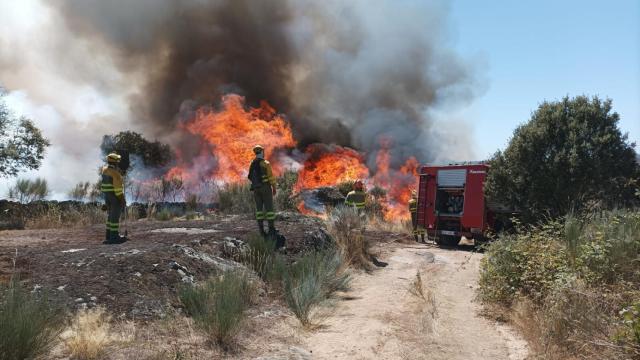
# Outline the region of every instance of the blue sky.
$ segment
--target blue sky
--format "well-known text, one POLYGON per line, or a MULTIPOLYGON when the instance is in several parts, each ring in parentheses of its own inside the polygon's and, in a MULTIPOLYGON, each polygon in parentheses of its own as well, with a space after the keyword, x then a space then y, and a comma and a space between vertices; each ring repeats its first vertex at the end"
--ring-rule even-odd
POLYGON ((573 96, 583 94, 612 98, 614 108, 621 116, 620 128, 629 134, 629 139, 640 145, 640 0, 597 1, 589 0, 553 1, 549 0, 525 1, 496 0, 490 1, 452 0, 450 12, 450 31, 453 35, 453 45, 464 58, 474 60, 483 68, 480 72, 486 81, 487 90, 459 114, 473 125, 474 151, 479 160, 485 158, 499 148, 504 148, 515 127, 529 119, 531 113, 541 101, 558 99, 566 95, 573 96))

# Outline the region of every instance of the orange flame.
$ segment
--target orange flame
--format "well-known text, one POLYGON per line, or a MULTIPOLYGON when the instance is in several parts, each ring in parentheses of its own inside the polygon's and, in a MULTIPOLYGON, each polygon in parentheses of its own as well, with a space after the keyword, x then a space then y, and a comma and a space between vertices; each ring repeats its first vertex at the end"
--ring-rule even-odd
MULTIPOLYGON (((181 154, 177 153, 178 165, 167 172, 165 178, 180 178, 186 183, 196 184, 205 179, 220 183, 234 183, 247 181, 246 177, 249 165, 254 156, 252 149, 255 144, 262 144, 265 149, 265 156, 272 164, 276 176, 291 163, 284 160, 283 151, 295 148, 297 144, 287 120, 268 104, 263 101, 258 108, 246 107, 244 97, 232 93, 223 97, 219 111, 206 108, 198 109, 193 118, 181 124, 179 128, 199 136, 203 141, 199 156, 187 163, 181 160, 181 154)), ((294 188, 298 192, 304 189, 312 189, 324 186, 333 186, 349 180, 364 179, 366 183, 382 187, 387 193, 386 199, 382 199, 385 220, 396 221, 409 218, 408 205, 412 190, 416 188, 418 181, 417 173, 418 161, 412 156, 399 168, 392 166, 390 152, 393 147, 390 139, 380 138, 381 149, 376 153, 376 167, 375 176, 371 177, 363 154, 353 149, 336 145, 312 144, 305 149, 305 159, 294 188)), ((297 206, 301 213, 319 215, 315 211, 305 208, 303 201, 297 206)))
POLYGON ((359 178, 367 178, 369 175, 369 169, 364 165, 364 161, 362 155, 353 149, 343 147, 336 145, 312 144, 307 147, 306 152, 308 157, 304 164, 303 168, 298 175, 298 181, 295 187, 296 192, 302 189, 311 189, 326 186, 331 186, 336 185, 342 182, 359 178))
POLYGON ((390 149, 393 143, 388 139, 380 139, 381 147, 376 156, 376 163, 377 169, 373 181, 375 185, 383 188, 388 192, 385 201, 384 199, 383 213, 386 220, 391 221, 406 220, 410 218, 410 214, 408 211, 408 202, 411 197, 411 191, 417 189, 418 181, 418 169, 419 163, 415 157, 411 157, 397 170, 391 169, 390 162, 390 149))
MULTIPOLYGON (((197 134, 211 146, 207 155, 214 156, 217 164, 208 176, 225 183, 232 183, 244 181, 247 173, 248 165, 255 156, 252 150, 254 145, 261 144, 265 149, 265 157, 274 163, 274 172, 278 172, 281 168, 272 158, 275 152, 280 149, 289 149, 295 147, 297 143, 293 136, 288 122, 267 103, 263 101, 258 108, 246 108, 244 97, 230 93, 222 98, 222 109, 218 111, 213 111, 202 108, 197 111, 194 119, 186 123, 183 128, 193 134, 197 134)), ((167 176, 192 177, 197 171, 179 166, 170 170, 167 176)))

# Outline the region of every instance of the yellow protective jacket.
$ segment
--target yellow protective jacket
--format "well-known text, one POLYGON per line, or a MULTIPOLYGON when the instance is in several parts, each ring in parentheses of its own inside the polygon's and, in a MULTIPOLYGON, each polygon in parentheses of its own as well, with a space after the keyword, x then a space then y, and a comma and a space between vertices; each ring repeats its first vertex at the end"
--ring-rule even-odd
POLYGON ((362 191, 358 191, 354 190, 347 194, 347 196, 345 200, 345 205, 359 209, 363 209, 365 208, 366 200, 366 193, 362 191))
POLYGON ((103 166, 101 173, 102 177, 101 191, 106 194, 107 193, 114 193, 116 197, 120 199, 124 199, 124 191, 122 174, 120 172, 114 165, 103 166))
POLYGON ((276 184, 276 179, 274 175, 273 174, 272 167, 268 161, 266 160, 265 160, 260 163, 260 166, 262 170, 262 179, 264 183, 268 183, 273 186, 277 185, 276 184))
POLYGON ((263 184, 267 183, 272 186, 276 186, 276 179, 273 173, 272 168, 269 162, 261 158, 255 158, 252 162, 249 168, 248 179, 251 181, 252 189, 259 188, 263 184))
POLYGON ((413 198, 411 199, 410 199, 408 203, 410 213, 416 213, 417 211, 417 203, 418 205, 417 199, 413 198))

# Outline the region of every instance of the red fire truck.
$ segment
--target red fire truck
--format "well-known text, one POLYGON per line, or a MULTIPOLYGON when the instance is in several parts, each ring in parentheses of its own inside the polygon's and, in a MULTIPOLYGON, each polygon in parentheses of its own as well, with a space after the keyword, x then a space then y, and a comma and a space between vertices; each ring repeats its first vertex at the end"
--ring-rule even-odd
POLYGON ((430 239, 434 239, 438 244, 457 245, 463 236, 477 244, 484 241, 489 230, 499 231, 504 225, 502 220, 496 220, 498 214, 507 212, 499 206, 490 206, 485 199, 483 188, 489 167, 486 163, 477 162, 434 166, 421 166, 419 177, 418 204, 418 226, 422 226, 426 231, 430 239))

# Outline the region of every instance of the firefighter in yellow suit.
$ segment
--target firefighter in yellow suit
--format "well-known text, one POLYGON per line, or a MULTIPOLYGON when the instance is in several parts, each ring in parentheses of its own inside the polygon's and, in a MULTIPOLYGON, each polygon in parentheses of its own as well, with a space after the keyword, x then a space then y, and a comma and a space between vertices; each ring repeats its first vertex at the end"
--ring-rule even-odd
POLYGON ((125 237, 120 236, 119 231, 119 222, 122 211, 126 207, 124 194, 123 177, 118 167, 121 157, 115 153, 110 153, 107 157, 107 166, 102 167, 101 174, 102 177, 101 190, 104 196, 105 204, 107 208, 108 216, 106 224, 106 236, 104 244, 119 244, 126 241, 125 237))
POLYGON ((412 225, 413 231, 413 235, 416 242, 419 242, 419 236, 421 237, 421 241, 425 244, 425 233, 424 229, 418 227, 418 221, 417 217, 418 207, 417 194, 415 190, 412 190, 411 195, 412 196, 408 203, 409 209, 411 216, 412 225))
POLYGON ((345 206, 352 207, 356 209, 360 212, 364 211, 366 203, 366 194, 364 191, 364 185, 362 181, 358 179, 354 182, 353 186, 353 190, 347 194, 345 201, 345 206))
POLYGON ((264 220, 267 220, 269 235, 276 236, 275 221, 276 214, 274 208, 274 203, 273 198, 276 194, 276 180, 269 162, 264 159, 264 148, 260 145, 256 145, 253 149, 255 157, 250 166, 248 178, 251 182, 251 189, 254 194, 254 198, 256 206, 256 218, 260 234, 266 238, 267 234, 264 229, 264 220))

